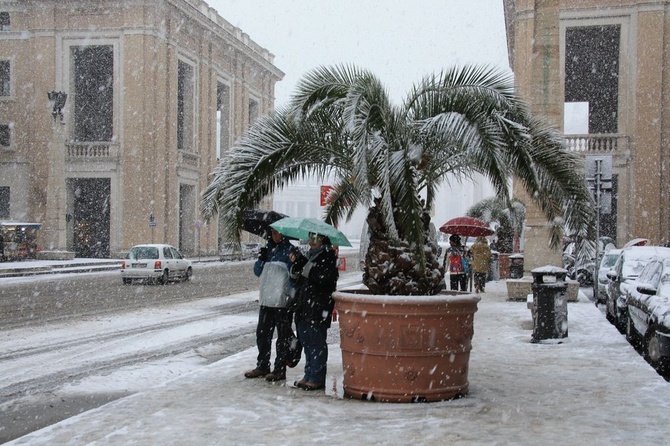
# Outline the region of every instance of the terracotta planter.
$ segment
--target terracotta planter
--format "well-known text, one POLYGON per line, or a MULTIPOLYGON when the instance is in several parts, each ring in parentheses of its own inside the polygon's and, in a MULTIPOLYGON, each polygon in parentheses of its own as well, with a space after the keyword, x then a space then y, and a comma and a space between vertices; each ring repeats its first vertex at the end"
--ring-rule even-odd
POLYGON ((343 383, 345 394, 351 398, 390 402, 429 402, 450 399, 468 393, 468 370, 474 317, 480 297, 476 294, 448 293, 432 296, 379 296, 360 289, 334 292, 340 327, 342 359, 344 375, 343 383))

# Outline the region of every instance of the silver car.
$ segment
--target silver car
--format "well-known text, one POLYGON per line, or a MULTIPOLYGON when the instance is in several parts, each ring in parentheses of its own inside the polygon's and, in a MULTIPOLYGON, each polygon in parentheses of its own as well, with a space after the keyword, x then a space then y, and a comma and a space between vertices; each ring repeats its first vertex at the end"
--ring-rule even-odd
POLYGON ((154 282, 166 284, 170 281, 189 281, 193 274, 191 261, 185 258, 175 247, 165 244, 145 244, 133 246, 122 263, 121 274, 124 284, 130 284, 134 279, 154 282))
POLYGON ((668 251, 662 256, 656 257, 647 264, 636 281, 631 283, 627 302, 628 306, 628 316, 626 330, 626 337, 634 346, 642 348, 645 356, 653 366, 663 373, 668 372, 670 363, 670 322, 667 317, 670 310, 670 248, 663 248, 668 251))
POLYGON ((636 280, 646 265, 654 258, 662 255, 670 249, 656 246, 634 246, 623 249, 613 267, 606 273, 609 280, 605 306, 606 318, 618 328, 620 332, 625 333, 627 322, 627 297, 629 293, 629 286, 632 281, 636 280))

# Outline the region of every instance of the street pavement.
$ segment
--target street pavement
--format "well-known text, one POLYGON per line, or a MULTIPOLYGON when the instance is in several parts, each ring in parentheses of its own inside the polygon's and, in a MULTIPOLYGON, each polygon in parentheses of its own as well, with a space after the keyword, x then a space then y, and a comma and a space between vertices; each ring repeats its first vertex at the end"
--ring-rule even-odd
POLYGON ((329 335, 328 383, 325 391, 307 392, 293 387, 291 383, 301 378, 302 363, 289 371, 287 382, 270 383, 260 379, 244 379, 243 372, 255 364, 255 346, 169 382, 157 382, 155 386, 19 438, 7 444, 26 445, 59 444, 134 445, 233 444, 283 445, 332 444, 416 444, 531 445, 552 443, 586 445, 649 445, 666 443, 670 430, 666 419, 670 402, 670 384, 657 374, 605 318, 601 310, 582 294, 577 302, 568 303, 568 337, 557 342, 531 343, 531 314, 525 303, 508 301, 505 280, 488 283, 475 317, 475 331, 469 369, 470 394, 460 399, 431 403, 399 404, 352 400, 343 396, 341 360, 338 325, 334 323, 329 335))

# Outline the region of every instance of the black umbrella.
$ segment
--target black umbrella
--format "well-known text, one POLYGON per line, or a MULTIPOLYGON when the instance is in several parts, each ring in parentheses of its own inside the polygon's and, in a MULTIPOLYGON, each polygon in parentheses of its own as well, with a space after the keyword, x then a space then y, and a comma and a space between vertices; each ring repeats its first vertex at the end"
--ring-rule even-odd
POLYGON ((272 210, 256 209, 244 211, 243 218, 243 229, 251 233, 267 239, 271 232, 270 224, 287 217, 287 215, 272 210))

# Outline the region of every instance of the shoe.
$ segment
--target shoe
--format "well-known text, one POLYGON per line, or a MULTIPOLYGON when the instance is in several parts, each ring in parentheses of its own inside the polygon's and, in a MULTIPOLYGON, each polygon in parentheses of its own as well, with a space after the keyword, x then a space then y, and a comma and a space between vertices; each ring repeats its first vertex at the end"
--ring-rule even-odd
POLYGON ((257 369, 250 370, 245 372, 244 375, 247 378, 254 378, 263 377, 269 374, 271 372, 268 370, 263 370, 256 368, 257 369))
POLYGON ((307 391, 325 389, 325 384, 319 384, 321 385, 308 381, 305 380, 295 381, 294 385, 297 387, 307 391))
POLYGON ((300 361, 300 357, 298 357, 296 358, 290 359, 285 361, 285 365, 290 368, 294 368, 298 365, 300 361))
POLYGON ((273 371, 275 372, 270 373, 265 376, 266 381, 274 382, 277 381, 285 380, 286 378, 285 372, 273 371))

